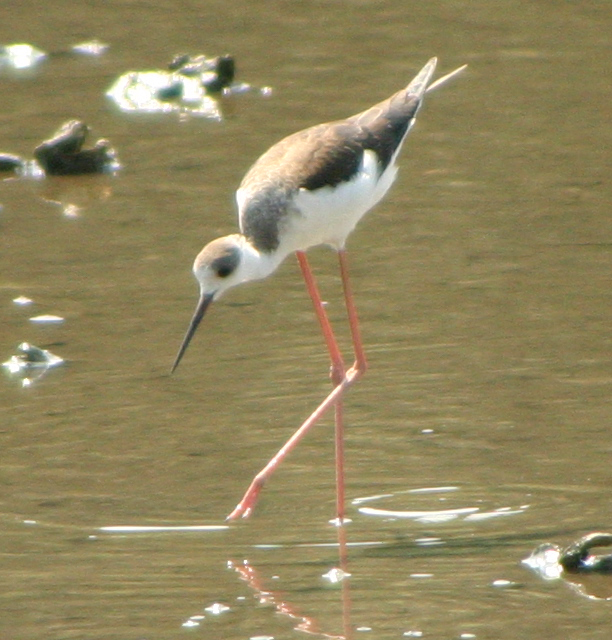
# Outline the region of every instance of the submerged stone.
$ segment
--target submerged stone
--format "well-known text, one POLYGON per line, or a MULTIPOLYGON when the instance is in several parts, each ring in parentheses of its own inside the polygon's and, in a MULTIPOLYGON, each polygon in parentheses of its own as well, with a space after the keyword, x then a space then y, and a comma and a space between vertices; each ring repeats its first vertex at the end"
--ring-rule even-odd
POLYGON ((56 367, 64 363, 63 359, 47 350, 38 347, 26 342, 24 342, 17 346, 17 354, 12 356, 5 362, 2 365, 9 375, 18 379, 23 387, 29 387, 38 379, 44 375, 50 369, 56 367))
POLYGON ((17 355, 13 355, 9 361, 2 364, 10 370, 20 370, 29 367, 49 367, 56 366, 63 363, 63 359, 47 350, 38 347, 27 342, 23 342, 17 346, 17 355), (9 362, 13 364, 13 367, 9 366, 9 362))
POLYGON ((107 91, 107 95, 124 111, 148 113, 174 113, 196 115, 216 119, 221 119, 219 104, 216 98, 219 94, 232 95, 250 90, 249 85, 234 82, 236 69, 234 57, 228 54, 210 58, 204 55, 178 54, 169 62, 167 70, 130 71, 119 77, 107 91))

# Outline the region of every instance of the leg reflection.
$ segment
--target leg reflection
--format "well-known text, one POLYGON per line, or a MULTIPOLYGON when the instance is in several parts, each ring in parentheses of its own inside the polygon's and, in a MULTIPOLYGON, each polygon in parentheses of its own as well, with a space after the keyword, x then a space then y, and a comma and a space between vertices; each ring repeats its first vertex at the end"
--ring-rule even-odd
POLYGON ((267 589, 263 578, 258 570, 247 560, 240 562, 229 561, 229 566, 235 570, 254 592, 260 603, 273 606, 277 612, 296 621, 294 629, 323 638, 334 640, 352 640, 353 636, 350 620, 351 601, 349 584, 348 557, 346 538, 346 528, 338 525, 339 568, 331 570, 327 576, 336 575, 336 582, 341 582, 342 604, 342 635, 328 633, 322 629, 316 618, 300 613, 297 607, 278 591, 267 589))

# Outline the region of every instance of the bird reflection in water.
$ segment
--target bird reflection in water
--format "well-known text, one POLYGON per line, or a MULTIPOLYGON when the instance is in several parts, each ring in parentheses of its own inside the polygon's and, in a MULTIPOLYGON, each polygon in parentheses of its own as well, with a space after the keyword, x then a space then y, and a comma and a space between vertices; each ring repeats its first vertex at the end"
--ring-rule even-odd
POLYGON ((347 547, 345 527, 337 527, 338 537, 339 565, 324 576, 332 582, 339 582, 341 587, 342 623, 342 634, 331 633, 322 629, 320 624, 315 617, 303 614, 278 591, 270 590, 266 588, 264 581, 257 569, 248 560, 238 561, 229 561, 228 566, 236 571, 254 592, 260 604, 272 605, 278 613, 284 616, 296 621, 295 630, 303 632, 323 638, 338 640, 353 640, 353 634, 350 619, 351 605, 347 547))

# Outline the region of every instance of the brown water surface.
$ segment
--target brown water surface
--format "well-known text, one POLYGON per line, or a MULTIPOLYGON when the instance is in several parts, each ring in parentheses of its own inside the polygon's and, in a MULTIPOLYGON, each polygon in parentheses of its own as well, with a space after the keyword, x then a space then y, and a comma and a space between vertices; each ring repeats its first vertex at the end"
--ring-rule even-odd
MULTIPOLYGON (((610 638, 612 578, 580 586, 562 579, 545 581, 519 563, 545 540, 563 545, 588 532, 612 529, 611 499, 612 344, 611 89, 608 67, 612 13, 609 3, 401 1, 128 2, 80 3, 57 0, 52 3, 18 2, 2 12, 0 43, 27 42, 54 54, 30 72, 0 69, 0 150, 27 156, 66 119, 81 118, 116 147, 124 168, 115 176, 0 181, 0 350, 4 362, 24 340, 50 350, 68 361, 25 388, 8 375, 0 379, 0 637, 12 639, 299 638, 306 631, 318 637, 479 639, 602 640, 610 638), (232 291, 211 310, 175 376, 168 372, 197 298, 190 262, 206 240, 236 230, 233 192, 250 163, 272 143, 299 128, 359 111, 405 85, 430 56, 438 54, 442 72, 468 62, 466 75, 430 96, 403 152, 399 180, 385 202, 364 219, 349 243, 352 272, 371 369, 346 400, 348 499, 348 555, 344 590, 321 577, 338 564, 337 533, 327 522, 334 514, 332 430, 330 418, 310 435, 265 489, 253 519, 219 530, 100 531, 102 527, 221 525, 256 472, 329 389, 327 357, 296 264, 290 259, 270 280, 232 291), (125 71, 161 68, 179 52, 236 55, 240 81, 274 89, 268 98, 253 92, 223 100, 224 121, 120 113, 103 93, 125 71), (469 509, 451 520, 386 517, 380 511, 469 509), (99 59, 61 53, 93 36, 111 45, 99 59), (35 326, 28 319, 44 313, 66 318, 61 325, 35 326), (11 302, 21 294, 35 300, 28 308, 11 302)), ((321 248, 310 253, 343 345, 349 347, 334 254, 321 248)))

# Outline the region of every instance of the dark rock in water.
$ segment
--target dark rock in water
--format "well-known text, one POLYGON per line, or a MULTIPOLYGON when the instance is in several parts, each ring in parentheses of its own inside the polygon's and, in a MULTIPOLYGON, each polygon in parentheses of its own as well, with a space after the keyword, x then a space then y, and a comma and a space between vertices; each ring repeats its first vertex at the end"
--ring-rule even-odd
POLYGON ((64 123, 51 139, 45 141, 34 150, 34 156, 46 173, 52 175, 72 175, 104 172, 116 168, 116 154, 107 140, 101 139, 90 149, 83 150, 82 147, 89 132, 89 127, 77 119, 64 123))
POLYGON ((591 554, 591 549, 598 547, 608 547, 612 546, 612 534, 596 532, 584 536, 560 551, 559 562, 565 571, 572 572, 587 572, 612 573, 612 554, 591 554))
POLYGON ((186 65, 193 58, 188 54, 177 54, 171 61, 168 65, 168 69, 171 71, 176 71, 180 69, 186 65))
POLYGON ((235 63, 234 58, 230 55, 223 55, 214 59, 214 68, 212 71, 210 79, 206 77, 202 76, 202 82, 208 91, 213 92, 218 92, 231 85, 235 76, 235 63))
POLYGON ((168 66, 169 70, 180 74, 187 77, 200 76, 202 84, 208 92, 217 92, 231 85, 235 76, 235 62, 234 57, 228 54, 211 58, 207 58, 205 55, 191 56, 188 54, 180 54, 175 56, 168 66))
POLYGON ((182 83, 177 81, 165 87, 160 88, 157 92, 157 98, 162 101, 166 101, 179 100, 182 98, 184 91, 184 87, 182 83))
POLYGON ((89 130, 86 124, 77 120, 72 120, 63 124, 55 133, 52 138, 42 143, 38 148, 52 148, 56 153, 67 154, 73 154, 78 153, 81 149, 89 132, 89 130))
POLYGON ((22 168, 25 162, 18 156, 12 154, 6 153, 0 153, 0 172, 8 172, 15 171, 22 168))

